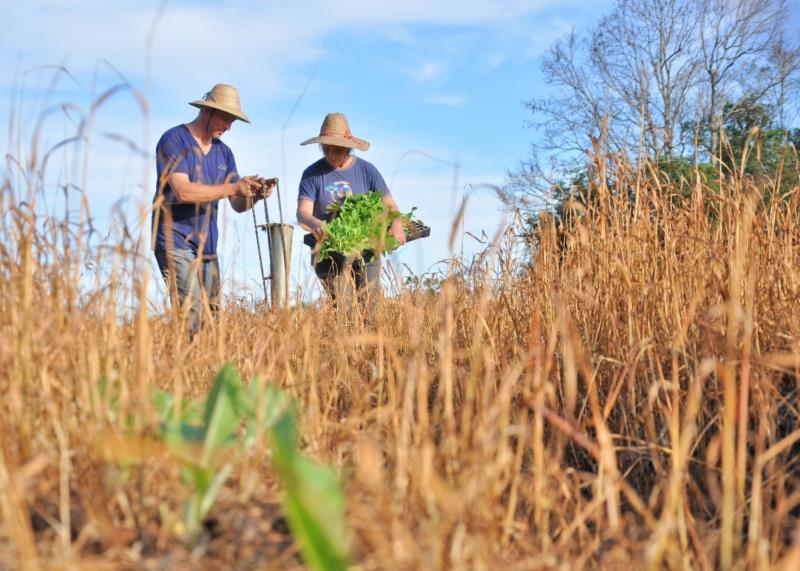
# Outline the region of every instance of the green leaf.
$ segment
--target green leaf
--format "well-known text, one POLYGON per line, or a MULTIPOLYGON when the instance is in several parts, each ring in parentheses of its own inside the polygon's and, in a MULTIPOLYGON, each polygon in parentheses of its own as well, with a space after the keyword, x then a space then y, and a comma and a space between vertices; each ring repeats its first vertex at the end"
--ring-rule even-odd
POLYGON ((244 449, 252 446, 258 433, 262 433, 268 431, 288 408, 291 401, 288 393, 270 384, 263 385, 263 392, 260 392, 259 384, 255 378, 250 383, 246 390, 247 399, 246 400, 247 434, 244 444, 244 449), (261 409, 261 417, 259 420, 259 405, 261 409))
POLYGON ((412 213, 404 214, 390 210, 383 202, 383 197, 380 191, 374 191, 345 198, 335 209, 335 217, 329 222, 322 223, 326 236, 317 255, 317 261, 328 259, 335 251, 349 257, 362 257, 365 251, 380 253, 393 250, 399 246, 399 242, 386 231, 394 219, 399 218, 410 219, 412 213))
POLYGON ((346 539, 345 498, 333 469, 304 457, 297 451, 294 404, 286 392, 272 385, 261 385, 253 380, 245 390, 236 369, 227 363, 216 377, 203 409, 194 400, 184 399, 176 409, 174 396, 162 391, 155 391, 152 396, 154 406, 159 416, 160 434, 172 452, 182 462, 181 477, 192 493, 185 503, 184 514, 187 532, 191 537, 196 534, 233 469, 234 463, 254 441, 259 432, 271 431, 275 466, 284 488, 283 503, 290 527, 306 561, 312 569, 330 571, 346 570, 348 566, 346 539), (236 438, 236 431, 243 417, 246 421, 247 434, 235 449, 234 459, 221 461, 223 448, 236 438), (202 453, 196 454, 197 442, 202 442, 202 453))
POLYGON ((209 459, 218 447, 234 438, 236 430, 241 420, 242 400, 242 382, 235 368, 229 363, 224 365, 217 377, 207 399, 204 416, 205 437, 202 457, 200 463, 206 466, 209 459))
POLYGON ((198 513, 200 522, 206 517, 216 497, 233 470, 232 464, 225 464, 214 476, 200 496, 198 513))
POLYGON ((290 406, 290 397, 286 392, 272 385, 266 385, 263 400, 263 416, 261 429, 268 430, 277 422, 290 406))
POLYGON ((332 571, 345 570, 348 566, 346 539, 345 498, 332 468, 318 464, 298 454, 296 444, 294 412, 290 409, 281 417, 272 430, 275 465, 284 488, 283 504, 290 527, 301 549, 304 559, 313 569, 332 571))
POLYGON ((196 466, 187 467, 182 471, 184 479, 188 481, 193 489, 193 493, 185 507, 185 522, 188 534, 192 537, 196 534, 223 485, 230 475, 233 469, 232 464, 226 464, 215 474, 212 469, 196 466))
POLYGON ((175 442, 179 443, 186 442, 192 442, 196 443, 205 441, 206 435, 206 431, 204 427, 194 424, 181 422, 179 423, 161 423, 160 426, 161 433, 164 437, 165 441, 169 443, 175 442))
POLYGON ((204 516, 201 513, 201 506, 206 490, 210 487, 210 482, 213 476, 212 470, 199 466, 196 465, 192 466, 185 466, 181 471, 182 478, 187 485, 192 488, 192 495, 185 504, 185 508, 184 519, 187 531, 190 536, 194 536, 199 529, 201 523, 204 516))
POLYGON ((201 407, 196 401, 184 398, 176 412, 175 405, 175 396, 160 390, 154 390, 152 396, 153 404, 159 419, 158 427, 160 436, 169 447, 174 456, 182 463, 197 463, 197 458, 192 449, 194 445, 205 442, 206 430, 202 424, 203 412, 201 407))

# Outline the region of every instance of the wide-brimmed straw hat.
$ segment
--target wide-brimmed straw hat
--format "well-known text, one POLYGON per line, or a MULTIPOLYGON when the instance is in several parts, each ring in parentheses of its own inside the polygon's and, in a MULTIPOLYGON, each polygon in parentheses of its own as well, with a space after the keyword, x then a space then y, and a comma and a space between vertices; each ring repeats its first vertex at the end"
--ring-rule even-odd
POLYGON ((349 125, 347 119, 343 113, 328 113, 321 126, 319 136, 303 141, 300 145, 305 145, 315 143, 358 149, 362 151, 366 151, 370 145, 367 141, 354 137, 350 131, 349 125))
POLYGON ((220 83, 213 86, 211 90, 205 94, 202 99, 190 102, 190 105, 199 108, 208 108, 223 111, 230 114, 243 121, 250 123, 250 119, 241 109, 238 90, 234 86, 220 83))

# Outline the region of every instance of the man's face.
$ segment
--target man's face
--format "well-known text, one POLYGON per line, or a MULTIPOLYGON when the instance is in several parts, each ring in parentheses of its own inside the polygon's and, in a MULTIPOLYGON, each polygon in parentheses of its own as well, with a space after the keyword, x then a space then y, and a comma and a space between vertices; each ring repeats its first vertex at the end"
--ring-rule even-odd
POLYGON ((223 111, 215 110, 210 112, 210 116, 207 125, 208 134, 214 139, 219 139, 224 133, 230 129, 232 124, 236 119, 236 117, 223 111))

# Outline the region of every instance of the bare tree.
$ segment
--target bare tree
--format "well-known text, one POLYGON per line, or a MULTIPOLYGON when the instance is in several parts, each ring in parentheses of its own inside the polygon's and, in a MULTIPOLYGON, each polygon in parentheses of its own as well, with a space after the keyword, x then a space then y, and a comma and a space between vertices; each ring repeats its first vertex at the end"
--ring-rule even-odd
POLYGON ((780 49, 783 37, 781 33, 783 20, 787 12, 785 0, 702 0, 699 12, 699 37, 700 59, 705 85, 702 91, 707 95, 708 106, 707 112, 711 133, 711 154, 717 147, 719 131, 724 121, 722 110, 725 104, 741 99, 760 100, 775 87, 785 84, 789 76, 797 70, 798 51, 784 53, 789 59, 783 61, 783 65, 770 69, 766 62, 780 49))
POLYGON ((629 127, 635 137, 639 136, 638 130, 644 130, 646 148, 652 156, 672 156, 687 97, 694 84, 694 77, 697 66, 693 53, 694 10, 691 4, 677 0, 620 0, 614 12, 602 20, 593 35, 592 59, 596 68, 601 71, 604 80, 621 99, 629 127))
POLYGON ((704 158, 716 147, 719 130, 736 101, 770 105, 779 110, 782 124, 798 101, 797 89, 792 90, 800 76, 800 48, 789 45, 783 32, 788 12, 786 0, 618 0, 612 11, 587 33, 573 32, 553 44, 543 57, 542 67, 551 94, 526 102, 534 118, 529 123, 541 133, 533 159, 523 163, 512 179, 518 190, 536 179, 548 186, 551 181, 542 175, 580 160, 605 121, 608 146, 614 152, 660 160, 684 156, 704 158), (695 142, 700 138, 708 147, 699 152, 695 142))
POLYGON ((771 49, 769 63, 774 69, 771 74, 777 80, 774 89, 774 105, 777 110, 776 116, 778 127, 783 130, 788 129, 792 120, 797 118, 800 102, 797 97, 789 96, 800 92, 800 47, 790 48, 784 38, 782 33, 774 43, 771 49))

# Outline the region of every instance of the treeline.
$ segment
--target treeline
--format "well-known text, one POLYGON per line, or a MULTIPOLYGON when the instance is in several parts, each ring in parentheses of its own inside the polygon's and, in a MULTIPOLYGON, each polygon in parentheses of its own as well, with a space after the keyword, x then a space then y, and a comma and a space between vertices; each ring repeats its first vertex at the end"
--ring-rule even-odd
POLYGON ((732 173, 770 180, 770 193, 785 193, 798 185, 798 165, 800 93, 800 41, 789 25, 800 17, 800 7, 781 0, 618 0, 610 12, 588 31, 574 31, 551 46, 542 60, 542 70, 547 83, 546 94, 526 102, 531 114, 530 124, 538 134, 531 153, 508 178, 509 198, 533 214, 544 205, 584 195, 593 176, 585 155, 595 145, 608 157, 622 157, 687 189, 699 174, 711 189, 719 188, 718 179, 732 173))

